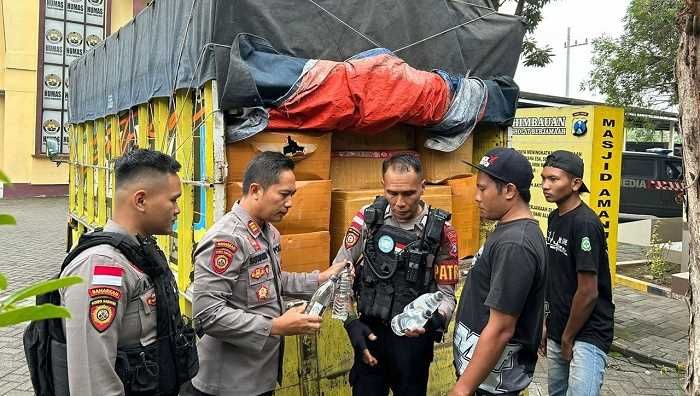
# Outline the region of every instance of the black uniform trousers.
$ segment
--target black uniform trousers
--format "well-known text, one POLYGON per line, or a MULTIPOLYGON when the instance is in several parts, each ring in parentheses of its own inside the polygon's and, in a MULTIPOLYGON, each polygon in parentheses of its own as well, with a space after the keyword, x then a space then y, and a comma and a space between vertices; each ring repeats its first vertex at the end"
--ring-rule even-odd
POLYGON ((368 321, 360 319, 370 327, 377 340, 373 341, 367 340, 367 345, 370 352, 378 361, 378 366, 372 367, 363 362, 361 351, 355 351, 354 365, 351 370, 349 378, 353 396, 387 396, 390 388, 395 396, 426 396, 430 365, 433 359, 433 336, 427 333, 415 338, 395 335, 389 326, 381 323, 368 321))

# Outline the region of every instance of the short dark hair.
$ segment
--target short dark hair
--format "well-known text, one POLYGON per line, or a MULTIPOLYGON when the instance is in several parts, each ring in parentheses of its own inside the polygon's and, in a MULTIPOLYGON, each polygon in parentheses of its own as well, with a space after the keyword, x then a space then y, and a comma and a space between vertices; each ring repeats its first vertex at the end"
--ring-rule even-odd
POLYGON ((117 189, 126 184, 137 179, 137 178, 149 173, 170 174, 176 174, 181 168, 180 163, 172 157, 159 151, 144 149, 133 149, 116 159, 114 168, 115 170, 115 184, 117 189))
POLYGON ((422 179, 422 165, 417 155, 410 153, 400 153, 391 156, 391 157, 383 161, 382 168, 382 175, 383 177, 390 168, 403 173, 413 171, 422 179))
POLYGON ((243 179, 243 195, 248 194, 251 184, 256 183, 261 185, 265 189, 279 181, 279 177, 282 172, 287 170, 294 171, 295 164, 293 160, 278 152, 266 151, 259 154, 250 161, 246 168, 243 179))
MULTIPOLYGON (((518 189, 519 194, 522 199, 525 203, 529 203, 531 199, 531 194, 529 189, 524 190, 518 189)), ((507 183, 499 179, 491 177, 491 178, 494 182, 496 185, 498 193, 501 194, 502 190, 506 187, 507 183)))

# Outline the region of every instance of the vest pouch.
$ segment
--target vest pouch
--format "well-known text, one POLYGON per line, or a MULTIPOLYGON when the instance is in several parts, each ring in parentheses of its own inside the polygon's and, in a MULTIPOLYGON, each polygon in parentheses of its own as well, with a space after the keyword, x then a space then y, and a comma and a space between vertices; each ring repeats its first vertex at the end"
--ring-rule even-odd
POLYGON ((377 314, 372 316, 379 318, 384 321, 388 322, 392 319, 391 315, 391 310, 393 297, 394 293, 394 289, 393 285, 388 284, 383 287, 378 287, 376 290, 377 293, 375 297, 374 309, 377 314))
POLYGON ((405 306, 409 304, 417 298, 420 294, 413 288, 408 284, 404 284, 397 288, 396 292, 394 296, 392 308, 391 313, 392 318, 402 312, 405 306))
POLYGON ((122 347, 118 348, 115 367, 115 370, 124 385, 126 395, 131 395, 146 392, 158 393, 159 385, 158 344, 158 341, 146 346, 141 345, 122 347))
POLYGON ((197 350, 196 345, 196 333, 192 326, 188 324, 183 324, 175 337, 175 363, 177 379, 177 384, 182 384, 190 380, 197 374, 199 367, 197 350))

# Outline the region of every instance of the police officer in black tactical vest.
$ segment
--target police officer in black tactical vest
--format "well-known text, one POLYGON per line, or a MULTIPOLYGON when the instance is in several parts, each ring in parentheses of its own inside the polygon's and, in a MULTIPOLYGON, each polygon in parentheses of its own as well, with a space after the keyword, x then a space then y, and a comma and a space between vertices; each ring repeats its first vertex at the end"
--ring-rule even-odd
POLYGON ((164 254, 156 245, 151 235, 170 235, 175 220, 180 211, 176 202, 181 194, 180 180, 177 174, 181 165, 171 157, 156 151, 136 149, 120 157, 115 164, 116 189, 113 218, 108 221, 103 231, 84 235, 77 246, 64 261, 61 276, 81 275, 85 282, 59 291, 60 303, 70 311, 71 317, 46 334, 33 322, 25 336, 25 347, 36 394, 73 395, 177 395, 180 386, 196 374, 198 363, 194 332, 188 324, 184 323, 179 310, 177 287, 164 254), (41 359, 48 338, 51 363, 49 369, 42 366, 41 359))
POLYGON ((382 172, 384 195, 359 211, 353 218, 334 262, 347 260, 355 263, 356 275, 353 286, 359 317, 349 317, 345 326, 356 355, 349 379, 355 396, 387 395, 390 389, 397 395, 426 395, 430 364, 433 358, 433 343, 441 339, 455 307, 454 291, 459 275, 456 232, 448 222, 450 213, 431 207, 421 200, 425 187, 420 160, 410 154, 398 154, 384 161, 382 172), (413 329, 402 336, 394 335, 390 325, 391 319, 402 311, 404 307, 421 294, 441 290, 445 297, 424 328, 413 329))

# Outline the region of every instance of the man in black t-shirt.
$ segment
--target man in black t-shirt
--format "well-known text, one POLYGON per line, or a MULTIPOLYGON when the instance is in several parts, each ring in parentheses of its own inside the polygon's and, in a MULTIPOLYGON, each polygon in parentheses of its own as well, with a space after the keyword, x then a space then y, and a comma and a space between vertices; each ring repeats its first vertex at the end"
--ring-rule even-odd
POLYGON ((574 153, 562 150, 551 153, 546 159, 542 173, 542 188, 547 202, 556 202, 557 208, 549 215, 547 236, 548 258, 547 301, 549 310, 541 349, 548 356, 548 374, 549 392, 550 396, 567 395, 598 395, 602 386, 607 354, 613 339, 614 313, 606 239, 603 227, 598 217, 580 198, 580 194, 589 191, 583 182, 583 161, 574 153))
POLYGON ((478 169, 476 201, 479 205, 481 217, 499 222, 475 258, 473 266, 466 277, 457 312, 453 346, 454 362, 458 380, 449 395, 516 395, 531 382, 537 359, 537 349, 541 336, 544 313, 546 243, 537 222, 533 218, 528 205, 533 174, 532 167, 522 154, 510 148, 497 148, 488 152, 474 167, 478 169))

